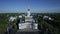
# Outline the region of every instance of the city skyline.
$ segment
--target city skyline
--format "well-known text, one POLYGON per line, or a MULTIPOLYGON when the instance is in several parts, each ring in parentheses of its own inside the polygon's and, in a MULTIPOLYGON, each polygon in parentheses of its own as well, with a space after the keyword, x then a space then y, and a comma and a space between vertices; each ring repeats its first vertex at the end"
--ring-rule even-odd
MULTIPOLYGON (((30 10, 31 12, 42 13, 54 13, 55 12, 60 13, 60 0, 30 0, 30 10)), ((18 13, 23 12, 27 12, 28 6, 28 0, 0 0, 0 13, 18 13)))

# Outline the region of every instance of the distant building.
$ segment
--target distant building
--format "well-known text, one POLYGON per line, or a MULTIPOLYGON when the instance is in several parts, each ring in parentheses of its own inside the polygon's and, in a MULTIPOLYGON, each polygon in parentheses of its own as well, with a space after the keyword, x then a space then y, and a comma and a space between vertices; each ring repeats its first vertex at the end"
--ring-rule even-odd
POLYGON ((11 16, 10 18, 9 16, 9 21, 11 22, 17 19, 17 17, 15 17, 11 16))
POLYGON ((48 16, 43 16, 43 20, 48 20, 53 21, 53 18, 52 18, 48 16))

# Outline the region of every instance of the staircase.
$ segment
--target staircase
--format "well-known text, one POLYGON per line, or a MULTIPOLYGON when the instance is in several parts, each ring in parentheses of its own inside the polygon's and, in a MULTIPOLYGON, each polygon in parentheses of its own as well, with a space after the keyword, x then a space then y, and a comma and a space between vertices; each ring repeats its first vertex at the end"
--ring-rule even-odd
POLYGON ((19 30, 15 33, 18 34, 40 34, 39 31, 40 30, 35 29, 37 30, 33 29, 35 30, 29 29, 21 29, 23 30, 19 30))

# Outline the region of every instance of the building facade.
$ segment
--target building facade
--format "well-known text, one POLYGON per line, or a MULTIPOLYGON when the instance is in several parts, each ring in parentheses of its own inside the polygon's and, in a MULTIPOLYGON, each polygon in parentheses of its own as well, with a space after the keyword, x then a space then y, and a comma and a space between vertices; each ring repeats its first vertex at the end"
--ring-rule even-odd
POLYGON ((18 25, 19 27, 19 29, 38 29, 38 22, 37 24, 36 20, 33 19, 34 16, 29 15, 31 14, 29 10, 27 13, 27 15, 23 16, 19 16, 20 21, 18 25))

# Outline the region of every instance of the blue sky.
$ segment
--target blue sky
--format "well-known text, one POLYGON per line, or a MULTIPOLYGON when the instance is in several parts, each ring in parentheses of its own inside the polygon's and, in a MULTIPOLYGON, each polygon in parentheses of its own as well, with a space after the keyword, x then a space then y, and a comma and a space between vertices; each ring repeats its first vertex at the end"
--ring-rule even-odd
MULTIPOLYGON (((35 12, 38 13, 36 12, 41 13, 48 13, 46 12, 51 13, 54 12, 52 13, 56 12, 59 13, 60 11, 60 0, 30 0, 30 10, 31 12, 35 12)), ((0 0, 0 13, 16 13, 17 12, 18 13, 23 12, 27 12, 28 6, 28 0, 0 0)))

